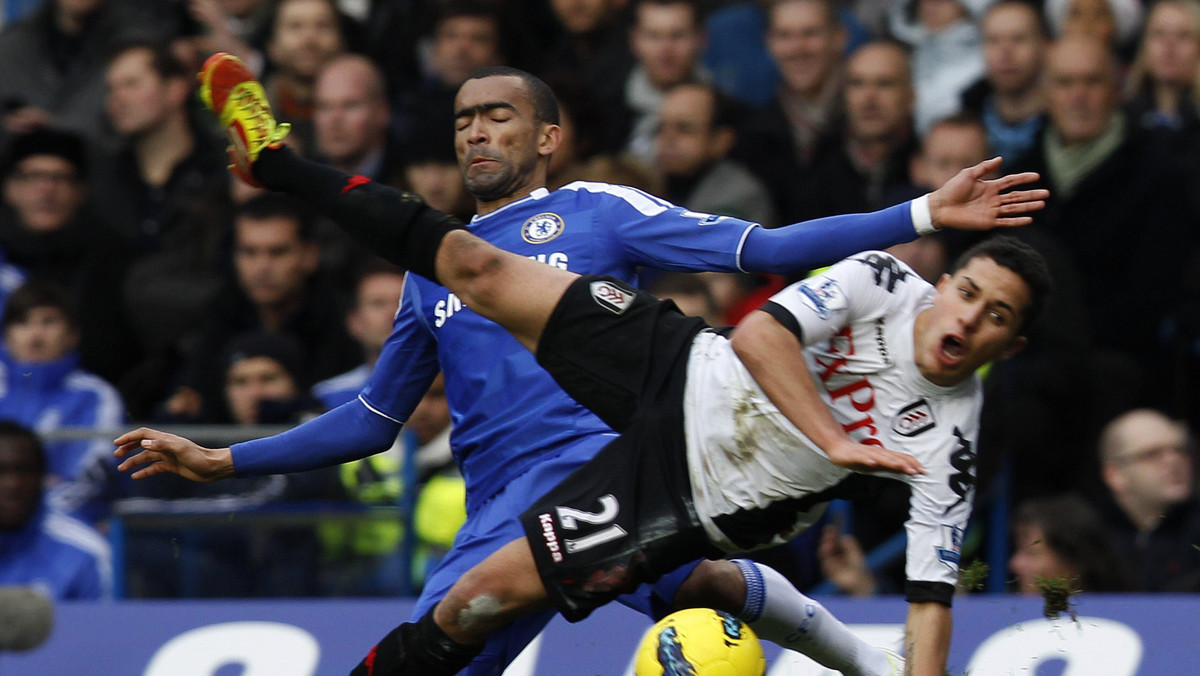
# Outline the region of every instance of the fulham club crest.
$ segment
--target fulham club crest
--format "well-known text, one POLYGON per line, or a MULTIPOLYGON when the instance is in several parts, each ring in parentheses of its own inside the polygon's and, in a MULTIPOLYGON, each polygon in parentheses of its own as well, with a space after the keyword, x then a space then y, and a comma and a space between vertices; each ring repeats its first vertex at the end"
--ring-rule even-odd
POLYGON ((525 241, 531 244, 541 244, 554 239, 563 232, 565 225, 563 219, 555 213, 545 212, 536 215, 528 219, 522 226, 522 236, 525 241))

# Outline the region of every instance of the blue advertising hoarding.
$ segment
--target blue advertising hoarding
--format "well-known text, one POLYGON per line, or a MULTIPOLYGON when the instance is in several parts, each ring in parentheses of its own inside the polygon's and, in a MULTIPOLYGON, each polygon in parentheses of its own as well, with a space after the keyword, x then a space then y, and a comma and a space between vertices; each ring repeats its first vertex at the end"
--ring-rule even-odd
MULTIPOLYGON (((0 655, 0 675, 13 676, 84 674, 97 676, 344 676, 377 639, 408 615, 411 603, 399 600, 256 600, 252 601, 135 601, 61 604, 56 611, 56 629, 47 643, 32 652, 0 655)), ((1009 596, 970 596, 956 600, 953 644, 950 657, 951 674, 977 676, 1159 676, 1200 674, 1200 596, 1085 595, 1076 600, 1077 618, 1045 619, 1040 599, 1009 596)), ((613 604, 574 626, 557 619, 506 674, 510 676, 622 676, 629 673, 635 647, 649 620, 613 604)), ((907 605, 899 598, 859 600, 832 598, 821 601, 868 641, 898 648, 907 605)), ((825 676, 832 673, 795 654, 767 645, 768 676, 825 676)))

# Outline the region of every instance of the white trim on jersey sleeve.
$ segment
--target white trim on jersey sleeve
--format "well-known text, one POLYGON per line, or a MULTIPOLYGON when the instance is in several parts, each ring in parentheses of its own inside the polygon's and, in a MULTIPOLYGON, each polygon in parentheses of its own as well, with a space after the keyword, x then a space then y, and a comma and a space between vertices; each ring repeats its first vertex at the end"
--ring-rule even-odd
POLYGON ((737 245, 735 257, 735 264, 738 270, 744 273, 750 273, 742 266, 742 255, 745 243, 750 235, 750 233, 754 228, 761 227, 760 224, 755 223, 751 223, 744 231, 737 245))
POLYGON ((918 235, 924 235, 933 233, 938 231, 932 222, 931 210, 929 204, 929 195, 927 194, 910 201, 910 216, 915 230, 918 235))
POLYGON ((595 182, 575 181, 559 189, 560 190, 584 191, 592 193, 612 195, 624 201, 636 210, 648 217, 656 216, 677 206, 632 187, 595 182))
POLYGON ((402 425, 407 421, 400 420, 385 413, 368 402, 362 394, 359 394, 357 398, 369 411, 386 419, 402 425))

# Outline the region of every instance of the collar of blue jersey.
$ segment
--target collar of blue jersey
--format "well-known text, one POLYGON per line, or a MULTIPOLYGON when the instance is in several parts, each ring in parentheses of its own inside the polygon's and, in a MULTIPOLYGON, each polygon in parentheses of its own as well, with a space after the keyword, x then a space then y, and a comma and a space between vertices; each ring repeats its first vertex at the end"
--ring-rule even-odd
POLYGON ((56 387, 78 366, 80 359, 78 351, 73 350, 57 360, 41 363, 17 362, 5 348, 0 347, 0 359, 9 371, 8 381, 10 389, 40 390, 49 387, 56 387))
POLYGON ((479 221, 496 215, 527 201, 538 200, 542 199, 549 195, 549 190, 544 187, 541 187, 534 190, 527 196, 503 206, 485 215, 481 216, 477 214, 472 217, 471 224, 474 224, 479 221))

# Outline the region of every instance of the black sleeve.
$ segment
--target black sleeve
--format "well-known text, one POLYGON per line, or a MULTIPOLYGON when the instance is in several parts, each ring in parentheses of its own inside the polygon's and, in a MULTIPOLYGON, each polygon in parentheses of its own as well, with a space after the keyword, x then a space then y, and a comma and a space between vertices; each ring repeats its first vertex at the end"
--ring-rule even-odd
POLYGON ((781 305, 772 301, 766 301, 759 309, 769 314, 792 333, 795 335, 802 346, 804 343, 804 339, 801 326, 796 318, 791 312, 781 305))

